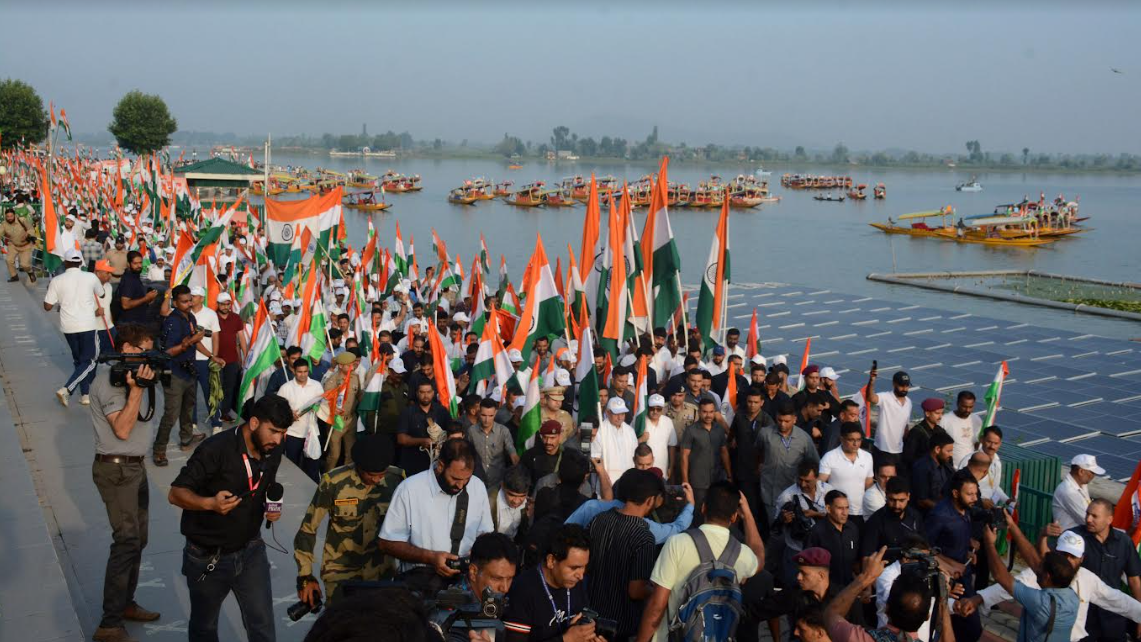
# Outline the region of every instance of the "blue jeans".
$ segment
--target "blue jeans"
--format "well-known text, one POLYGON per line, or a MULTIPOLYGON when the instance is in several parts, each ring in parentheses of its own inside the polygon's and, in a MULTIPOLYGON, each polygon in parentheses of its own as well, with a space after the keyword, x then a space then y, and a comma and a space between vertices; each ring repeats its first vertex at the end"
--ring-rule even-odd
MULTIPOLYGON (((209 410, 210 382, 210 360, 195 360, 195 366, 197 373, 198 384, 202 392, 203 398, 206 403, 207 410, 209 410)), ((222 426, 221 416, 222 408, 221 402, 218 409, 215 414, 210 416, 209 420, 212 428, 217 428, 222 426)), ((197 404, 195 404, 195 417, 197 420, 197 404)))
POLYGON ((232 591, 238 603, 249 642, 272 642, 276 639, 270 585, 270 568, 264 543, 260 538, 251 541, 243 548, 235 552, 218 556, 214 570, 207 572, 207 567, 216 552, 198 546, 188 541, 184 548, 182 573, 186 575, 191 606, 188 634, 189 642, 218 642, 218 618, 224 600, 232 591))
POLYGON ((285 442, 285 457, 294 463, 298 468, 315 482, 319 482, 320 474, 320 464, 318 460, 309 459, 304 453, 304 448, 305 438, 287 435, 285 442))
POLYGON ((65 333, 64 337, 71 351, 74 369, 65 386, 69 395, 73 393, 77 384, 82 395, 88 395, 96 370, 96 364, 95 360, 99 354, 99 344, 94 330, 85 332, 65 333))

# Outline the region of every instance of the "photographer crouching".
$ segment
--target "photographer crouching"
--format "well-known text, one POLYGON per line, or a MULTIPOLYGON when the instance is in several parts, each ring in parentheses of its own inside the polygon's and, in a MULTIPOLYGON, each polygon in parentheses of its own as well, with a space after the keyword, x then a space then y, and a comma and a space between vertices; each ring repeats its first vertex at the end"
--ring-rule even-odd
POLYGON ((509 592, 517 570, 519 554, 518 549, 506 534, 491 532, 478 536, 472 546, 469 561, 460 584, 437 594, 432 619, 447 642, 493 642, 504 638, 503 615, 509 592))
POLYGON ((123 642, 131 639, 124 628, 124 620, 147 622, 157 620, 160 615, 140 607, 134 600, 142 553, 148 538, 149 487, 144 460, 153 437, 154 389, 161 366, 148 359, 145 353, 152 349, 154 340, 150 330, 142 325, 126 324, 118 328, 121 354, 104 354, 99 361, 113 366, 99 365, 90 390, 90 409, 94 431, 95 451, 92 476, 106 509, 112 532, 112 542, 104 579, 103 615, 92 639, 98 642, 123 642), (143 411, 145 396, 147 410, 143 411))
POLYGON ((186 576, 191 607, 187 636, 191 642, 218 642, 218 614, 226 597, 233 592, 241 610, 243 623, 249 642, 272 642, 275 638, 269 563, 260 533, 262 521, 273 522, 280 518, 280 511, 266 511, 266 490, 275 484, 286 432, 293 421, 293 413, 287 401, 278 395, 265 395, 253 404, 249 419, 239 427, 207 438, 192 455, 172 484, 168 497, 170 503, 182 509, 181 532, 186 538, 181 572, 186 576))

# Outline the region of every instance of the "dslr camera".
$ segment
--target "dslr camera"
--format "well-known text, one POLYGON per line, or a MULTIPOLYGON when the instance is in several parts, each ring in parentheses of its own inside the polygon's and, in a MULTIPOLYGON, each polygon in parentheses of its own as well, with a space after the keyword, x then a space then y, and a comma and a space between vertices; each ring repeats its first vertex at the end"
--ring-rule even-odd
POLYGON ((299 601, 288 607, 287 614, 291 621, 296 622, 309 613, 319 614, 324 606, 320 596, 316 596, 314 605, 310 606, 307 602, 299 601))
POLYGON ((775 523, 774 532, 787 532, 788 536, 797 541, 801 541, 805 540, 815 524, 815 520, 805 515, 799 500, 793 499, 781 507, 781 511, 787 511, 792 512, 794 517, 791 522, 786 524, 782 519, 778 518, 775 523))
POLYGON ((594 610, 588 608, 581 611, 581 617, 575 625, 584 625, 593 623, 595 626, 595 634, 609 640, 615 640, 617 637, 617 624, 616 620, 603 618, 594 610))
POLYGON ((1000 529, 1005 527, 1006 521, 1004 513, 1008 510, 1006 506, 995 506, 989 509, 979 505, 970 506, 969 513, 970 520, 974 524, 979 524, 985 526, 990 526, 996 529, 1000 529))
POLYGON ((446 639, 450 631, 455 627, 461 630, 471 630, 496 629, 498 621, 502 616, 507 604, 507 596, 486 586, 480 596, 473 596, 470 592, 452 588, 441 591, 432 599, 425 600, 431 612, 430 619, 433 624, 446 639), (479 601, 473 602, 473 597, 479 601))
POLYGON ((131 373, 137 385, 142 388, 153 388, 157 384, 168 385, 171 381, 171 357, 165 352, 154 350, 137 353, 108 353, 100 354, 97 359, 98 363, 110 364, 109 380, 113 387, 127 387, 127 373, 131 373), (152 378, 142 379, 137 376, 139 368, 145 365, 149 366, 154 374, 152 378))

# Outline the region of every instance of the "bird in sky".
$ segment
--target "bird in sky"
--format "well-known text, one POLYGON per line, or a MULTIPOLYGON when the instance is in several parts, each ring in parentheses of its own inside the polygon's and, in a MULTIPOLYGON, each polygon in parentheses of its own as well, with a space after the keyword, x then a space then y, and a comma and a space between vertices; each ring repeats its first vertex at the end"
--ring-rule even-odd
POLYGON ((1111 68, 1111 72, 1118 74, 1124 74, 1124 72, 1116 68, 1111 68))

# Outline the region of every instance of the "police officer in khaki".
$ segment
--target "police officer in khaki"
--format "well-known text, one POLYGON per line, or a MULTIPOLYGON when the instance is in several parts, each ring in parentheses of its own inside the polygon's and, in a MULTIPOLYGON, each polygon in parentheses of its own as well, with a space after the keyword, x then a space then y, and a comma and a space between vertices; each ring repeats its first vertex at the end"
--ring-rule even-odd
POLYGON ((563 407, 564 395, 564 388, 559 385, 542 389, 543 401, 541 412, 541 422, 556 421, 561 425, 560 443, 564 443, 573 438, 577 431, 573 418, 563 407))
POLYGON ((7 209, 4 214, 4 221, 0 226, 0 237, 5 241, 7 252, 5 256, 9 275, 8 282, 18 282, 19 278, 16 267, 19 258, 19 268, 28 274, 29 283, 36 283, 36 278, 32 268, 32 253, 34 246, 34 233, 31 226, 26 219, 18 217, 13 209, 7 209))
POLYGON ((113 242, 113 248, 106 251, 104 258, 109 262, 112 269, 112 273, 111 283, 118 283, 123 275, 128 266, 128 252, 125 248, 125 237, 122 235, 118 235, 113 242))
POLYGON ((313 558, 318 528, 328 515, 330 521, 325 536, 320 575, 324 584, 326 600, 339 599, 341 583, 353 580, 373 581, 392 576, 395 570, 394 562, 378 550, 378 534, 395 490, 404 477, 402 470, 391 465, 393 452, 384 436, 366 435, 355 443, 352 450, 353 464, 337 468, 323 475, 294 540, 295 560, 298 566, 298 597, 312 606, 322 593, 313 571, 313 558))

